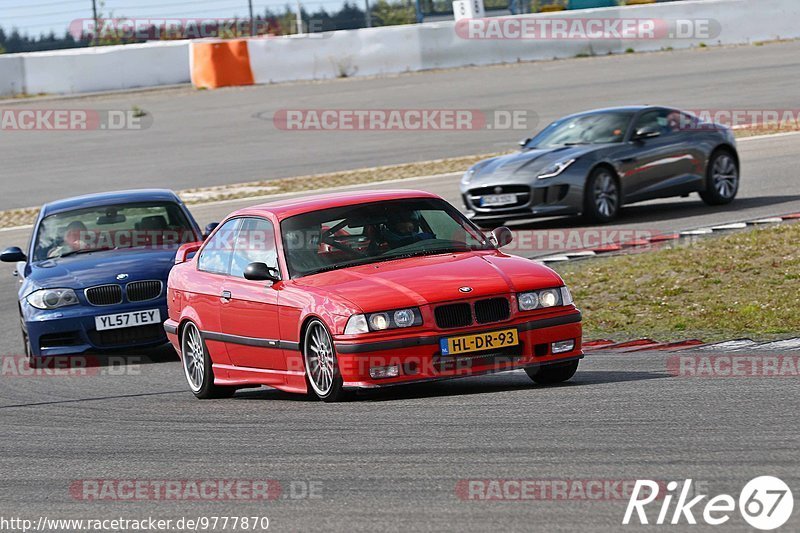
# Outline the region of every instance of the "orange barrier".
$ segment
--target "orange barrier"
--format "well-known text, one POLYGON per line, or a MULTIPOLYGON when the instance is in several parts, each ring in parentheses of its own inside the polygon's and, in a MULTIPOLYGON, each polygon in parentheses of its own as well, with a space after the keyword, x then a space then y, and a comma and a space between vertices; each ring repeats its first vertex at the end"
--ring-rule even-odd
POLYGON ((191 47, 191 79, 194 86, 200 88, 215 88, 229 86, 252 85, 254 81, 249 58, 247 40, 225 40, 227 41, 199 42, 192 42, 191 47))

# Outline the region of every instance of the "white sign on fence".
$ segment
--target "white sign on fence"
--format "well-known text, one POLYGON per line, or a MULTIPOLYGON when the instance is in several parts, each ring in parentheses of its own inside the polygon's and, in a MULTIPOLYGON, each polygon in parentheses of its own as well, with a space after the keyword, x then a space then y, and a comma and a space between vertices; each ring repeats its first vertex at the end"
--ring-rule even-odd
POLYGON ((454 0, 452 5, 453 7, 454 17, 456 21, 463 19, 485 18, 485 12, 483 0, 454 0))

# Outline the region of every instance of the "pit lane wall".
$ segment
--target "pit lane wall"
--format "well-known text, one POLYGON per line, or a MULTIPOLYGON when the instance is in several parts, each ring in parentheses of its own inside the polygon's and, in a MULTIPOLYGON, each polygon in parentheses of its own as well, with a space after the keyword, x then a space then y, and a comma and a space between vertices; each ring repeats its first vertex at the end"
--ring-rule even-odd
POLYGON ((190 79, 189 56, 189 41, 159 41, 139 44, 82 48, 42 52, 0 55, 0 95, 70 94, 107 91, 188 83, 190 79))
POLYGON ((196 87, 212 88, 225 86, 393 74, 430 69, 494 64, 615 53, 696 47, 700 45, 743 44, 758 41, 800 38, 800 0, 687 0, 613 8, 603 8, 518 16, 513 18, 602 19, 711 20, 714 37, 668 38, 627 40, 595 39, 468 39, 453 21, 321 33, 298 36, 260 38, 234 41, 178 41, 24 54, 0 55, 0 94, 79 93, 193 82, 196 87))

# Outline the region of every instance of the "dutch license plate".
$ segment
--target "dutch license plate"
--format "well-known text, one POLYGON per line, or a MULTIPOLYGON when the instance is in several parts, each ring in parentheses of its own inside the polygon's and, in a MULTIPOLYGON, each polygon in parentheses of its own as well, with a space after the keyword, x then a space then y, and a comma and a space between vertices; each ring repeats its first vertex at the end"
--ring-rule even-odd
POLYGON ((147 310, 109 315, 99 316, 95 317, 96 329, 100 331, 153 324, 161 323, 161 318, 159 309, 147 310))
POLYGON ((457 354, 504 348, 519 345, 518 333, 516 329, 503 330, 455 337, 444 338, 440 339, 440 347, 442 355, 457 355, 457 354))
POLYGON ((508 205, 516 203, 516 199, 517 199, 515 194, 502 194, 498 195, 489 195, 481 197, 481 206, 497 206, 508 205))

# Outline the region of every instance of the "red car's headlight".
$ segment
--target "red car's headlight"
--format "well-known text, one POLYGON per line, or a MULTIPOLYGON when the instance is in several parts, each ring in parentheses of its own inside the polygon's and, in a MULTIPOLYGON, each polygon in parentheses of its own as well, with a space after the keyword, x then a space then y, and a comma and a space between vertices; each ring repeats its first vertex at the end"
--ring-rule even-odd
POLYGON ((422 316, 418 308, 406 308, 395 310, 365 314, 360 314, 351 316, 346 325, 344 333, 349 335, 366 333, 372 331, 380 331, 389 329, 402 328, 421 325, 423 323, 422 316))
POLYGON ((569 289, 565 286, 557 288, 553 288, 522 293, 517 295, 518 306, 520 311, 526 311, 557 306, 569 305, 573 303, 573 299, 569 289))

